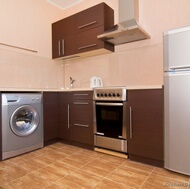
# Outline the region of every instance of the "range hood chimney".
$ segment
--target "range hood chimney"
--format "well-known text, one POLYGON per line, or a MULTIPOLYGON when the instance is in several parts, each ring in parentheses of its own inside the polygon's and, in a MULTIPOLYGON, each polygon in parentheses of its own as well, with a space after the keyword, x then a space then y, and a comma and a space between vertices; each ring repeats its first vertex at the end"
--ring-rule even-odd
POLYGON ((106 31, 102 34, 97 36, 98 38, 113 44, 116 45, 132 42, 142 40, 151 38, 150 37, 150 35, 140 26, 138 22, 139 20, 139 9, 138 0, 118 0, 119 4, 119 23, 109 30, 106 31))

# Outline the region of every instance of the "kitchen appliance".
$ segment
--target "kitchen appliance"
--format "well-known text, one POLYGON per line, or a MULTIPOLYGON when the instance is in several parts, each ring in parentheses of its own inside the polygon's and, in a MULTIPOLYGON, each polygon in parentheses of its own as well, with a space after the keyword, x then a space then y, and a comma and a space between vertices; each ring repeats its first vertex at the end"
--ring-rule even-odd
POLYGON ((99 87, 103 87, 103 83, 101 78, 99 77, 93 76, 95 77, 91 77, 90 80, 90 87, 92 88, 99 87))
POLYGON ((188 27, 179 28, 169 31, 164 32, 164 116, 165 138, 165 168, 174 171, 185 174, 190 175, 190 152, 189 148, 190 144, 190 84, 190 26, 186 26, 188 27))
POLYGON ((150 35, 140 26, 139 21, 139 0, 118 0, 119 4, 118 3, 119 19, 119 23, 109 30, 104 32, 103 34, 98 35, 98 38, 113 44, 116 45, 142 40, 151 38, 150 37, 150 35))
POLYGON ((0 157, 2 160, 35 150, 43 147, 44 143, 43 134, 43 114, 42 93, 1 93, 2 104, 1 115, 2 121, 1 119, 2 133, 2 157, 0 157))
POLYGON ((94 118, 94 137, 95 147, 107 149, 116 151, 118 152, 127 153, 127 130, 126 126, 127 122, 126 120, 127 114, 126 108, 127 102, 127 91, 125 87, 104 87, 102 88, 95 88, 94 91, 94 95, 93 99, 94 107, 95 111, 93 112, 95 113, 94 118))

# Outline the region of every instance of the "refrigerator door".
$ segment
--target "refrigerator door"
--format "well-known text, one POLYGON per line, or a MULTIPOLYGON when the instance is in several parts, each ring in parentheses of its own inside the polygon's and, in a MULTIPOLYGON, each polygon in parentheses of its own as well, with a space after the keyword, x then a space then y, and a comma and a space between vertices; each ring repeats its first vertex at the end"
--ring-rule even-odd
POLYGON ((189 27, 185 27, 165 32, 164 33, 164 71, 166 71, 170 70, 170 68, 190 67, 190 25, 189 27))
POLYGON ((165 111, 164 115, 165 141, 165 168, 181 173, 190 175, 190 71, 185 72, 169 73, 165 73, 164 78, 164 107, 165 111))

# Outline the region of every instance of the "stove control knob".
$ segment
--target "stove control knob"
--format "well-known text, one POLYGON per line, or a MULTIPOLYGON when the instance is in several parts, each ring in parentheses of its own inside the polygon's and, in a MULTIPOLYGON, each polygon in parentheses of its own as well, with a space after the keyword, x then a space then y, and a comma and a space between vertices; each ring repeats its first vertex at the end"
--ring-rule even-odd
POLYGON ((106 98, 108 96, 106 92, 104 95, 106 98))
POLYGON ((100 95, 101 94, 97 93, 97 96, 100 97, 100 95))
POLYGON ((108 95, 110 98, 112 96, 110 92, 108 95))
POLYGON ((105 96, 103 95, 105 94, 101 93, 101 97, 105 96))
POLYGON ((117 93, 117 97, 120 97, 120 95, 121 94, 117 93))
POLYGON ((114 92, 113 94, 112 94, 114 98, 116 95, 114 92))

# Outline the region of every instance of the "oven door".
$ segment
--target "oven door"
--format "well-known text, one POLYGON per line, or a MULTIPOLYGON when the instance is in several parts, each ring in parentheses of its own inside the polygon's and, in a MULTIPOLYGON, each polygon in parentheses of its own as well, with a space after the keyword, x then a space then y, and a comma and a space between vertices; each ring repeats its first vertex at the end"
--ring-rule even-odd
POLYGON ((126 130, 126 102, 95 102, 95 114, 96 112, 95 119, 95 133, 96 135, 100 135, 106 137, 121 139, 126 139, 127 135, 126 130))

